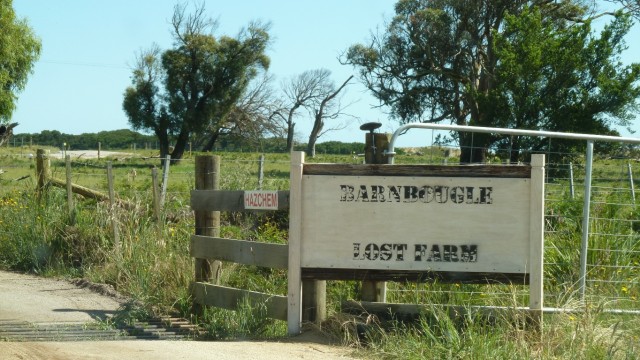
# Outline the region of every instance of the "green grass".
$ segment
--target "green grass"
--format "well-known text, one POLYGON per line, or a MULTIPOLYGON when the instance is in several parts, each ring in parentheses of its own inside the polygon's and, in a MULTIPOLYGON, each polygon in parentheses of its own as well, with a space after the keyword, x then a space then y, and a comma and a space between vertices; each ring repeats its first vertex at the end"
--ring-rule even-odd
MULTIPOLYGON (((634 207, 617 205, 630 202, 629 191, 603 191, 594 195, 592 233, 590 248, 603 249, 589 252, 589 278, 599 280, 588 287, 588 307, 576 302, 582 207, 581 195, 569 200, 566 181, 560 179, 548 187, 546 248, 545 291, 554 296, 545 299, 546 305, 587 311, 546 316, 542 333, 531 331, 519 314, 510 314, 489 320, 472 315, 451 318, 439 304, 454 304, 469 308, 478 305, 527 306, 527 290, 525 286, 389 283, 389 302, 430 304, 416 322, 381 320, 369 314, 354 316, 339 313, 342 301, 358 298, 360 282, 328 281, 329 320, 320 327, 322 331, 359 349, 358 354, 368 358, 404 359, 439 358, 472 359, 560 359, 591 358, 631 359, 640 356, 640 317, 606 314, 608 308, 638 309, 640 246, 638 215, 634 207)), ((54 276, 83 277, 95 282, 107 283, 144 306, 139 315, 172 313, 190 317, 191 303, 188 286, 193 279, 193 260, 189 255, 189 239, 194 227, 193 215, 189 208, 189 192, 194 186, 193 157, 171 167, 164 221, 159 225, 152 219, 151 168, 160 165, 159 159, 149 159, 150 152, 139 151, 134 158, 78 159, 73 161, 73 181, 106 193, 106 163, 111 160, 114 171, 116 194, 136 204, 135 209, 111 212, 107 204, 74 196, 74 219, 70 218, 64 189, 50 188, 39 201, 35 194, 35 170, 32 161, 10 148, 0 150, 0 168, 9 169, 0 179, 0 267, 54 276), (120 233, 119 247, 113 242, 112 223, 115 218, 120 233), (18 174, 31 175, 27 180, 14 181, 18 174)), ((263 308, 243 302, 237 311, 206 309, 197 320, 212 338, 225 339, 253 337, 272 338, 286 335, 286 323, 265 318, 263 308)), ((277 243, 287 243, 287 214, 255 215, 224 213, 222 237, 277 243)), ((221 281, 223 285, 282 295, 287 293, 286 271, 224 263, 221 281)), ((222 189, 254 189, 258 187, 258 153, 224 153, 222 157, 222 189)), ((266 154, 264 189, 289 189, 289 154, 266 154)), ((597 162, 597 176, 606 187, 624 188, 623 161, 597 162)), ((442 163, 444 159, 428 149, 420 156, 398 156, 396 163, 442 163)), ((362 157, 319 155, 312 162, 362 163, 362 157)), ((54 176, 64 179, 64 161, 53 160, 51 165, 54 176)))

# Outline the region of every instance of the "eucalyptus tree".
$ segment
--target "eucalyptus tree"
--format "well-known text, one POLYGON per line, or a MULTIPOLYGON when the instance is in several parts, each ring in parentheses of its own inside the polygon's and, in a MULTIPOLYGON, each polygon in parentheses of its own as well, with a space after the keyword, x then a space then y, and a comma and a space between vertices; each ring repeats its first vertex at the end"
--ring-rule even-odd
POLYGON ((172 48, 162 51, 155 47, 140 54, 133 72, 132 85, 125 90, 123 107, 133 128, 153 131, 158 138, 162 156, 169 154, 171 138, 176 139, 170 157, 175 160, 181 159, 192 134, 208 134, 213 137, 226 125, 228 115, 243 95, 252 79, 269 68, 269 59, 265 53, 269 43, 268 24, 252 23, 235 37, 223 36, 216 38, 213 34, 217 23, 205 15, 204 5, 197 6, 193 13, 187 14, 185 5, 176 5, 171 23, 174 44, 172 48))
MULTIPOLYGON (((0 0, 0 125, 8 123, 16 107, 16 102, 20 91, 24 90, 29 76, 32 72, 34 64, 39 58, 41 47, 41 42, 30 27, 26 20, 18 18, 13 9, 12 0, 0 0)), ((9 134, 9 129, 15 126, 5 126, 5 134, 9 134)))
MULTIPOLYGON (((496 88, 482 100, 493 105, 487 106, 496 126, 502 127, 599 134, 616 134, 614 126, 629 126, 638 111, 638 99, 640 95, 640 64, 623 64, 618 57, 626 47, 623 40, 632 25, 631 15, 619 12, 613 15, 612 21, 604 27, 599 36, 593 34, 590 19, 579 25, 567 26, 545 20, 538 9, 530 9, 517 16, 507 15, 504 32, 496 36, 495 51, 500 60, 495 69, 496 88)), ((542 151, 548 149, 548 141, 539 138, 495 136, 491 139, 496 148, 510 149, 509 158, 513 161, 522 160, 522 151, 542 151)), ((554 152, 567 153, 577 151, 578 142, 558 140, 554 141, 554 152)))
MULTIPOLYGON (((374 34, 367 45, 357 44, 350 47, 342 61, 358 68, 361 80, 379 101, 390 108, 392 115, 402 123, 415 122, 449 122, 461 125, 488 126, 519 126, 513 120, 514 114, 524 111, 515 99, 516 86, 540 86, 561 88, 563 77, 544 72, 535 73, 542 77, 532 84, 518 83, 518 77, 539 65, 533 64, 509 69, 505 62, 509 56, 524 55, 530 50, 536 53, 565 37, 579 39, 578 43, 569 46, 576 58, 568 59, 569 53, 542 58, 546 63, 544 69, 552 67, 567 74, 575 70, 580 80, 573 81, 567 93, 586 91, 592 96, 579 99, 558 97, 545 103, 546 120, 534 119, 525 125, 531 128, 548 128, 546 121, 556 120, 556 130, 564 130, 559 111, 566 108, 565 100, 573 102, 571 108, 577 109, 586 104, 579 102, 596 99, 598 95, 619 86, 632 96, 618 98, 619 103, 590 107, 580 115, 580 121, 600 121, 603 126, 608 124, 602 121, 604 115, 624 115, 621 109, 631 110, 636 102, 637 74, 632 69, 618 66, 617 57, 623 49, 621 36, 629 30, 621 12, 611 13, 617 23, 608 29, 616 34, 603 33, 599 42, 590 31, 590 19, 604 14, 595 14, 587 1, 507 0, 399 0, 395 7, 395 15, 382 34, 374 34), (530 15, 533 10, 544 26, 523 35, 524 28, 518 27, 513 19, 508 27, 506 20, 530 15), (525 43, 535 48, 522 50, 522 54, 510 54, 509 44, 521 48, 525 43), (611 51, 595 53, 593 48, 611 43, 611 51), (597 56, 600 66, 589 66, 590 57, 597 56), (611 83, 589 80, 611 78, 611 83), (502 92, 512 90, 510 95, 502 92), (568 67, 573 63, 577 68, 568 67)), ((486 150, 502 139, 486 134, 456 133, 461 149, 461 162, 481 162, 485 160, 486 150)), ((624 10, 633 12, 636 1, 627 1, 624 10)), ((531 102, 537 100, 532 92, 531 102)), ((537 87, 538 97, 543 91, 537 87)))

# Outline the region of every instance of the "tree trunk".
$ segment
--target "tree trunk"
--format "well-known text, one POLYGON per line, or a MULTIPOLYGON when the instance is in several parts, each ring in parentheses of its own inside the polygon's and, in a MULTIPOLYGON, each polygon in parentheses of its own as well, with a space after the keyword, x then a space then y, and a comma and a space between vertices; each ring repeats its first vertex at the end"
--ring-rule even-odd
POLYGON ((309 157, 315 157, 315 146, 318 138, 324 126, 323 113, 323 106, 315 116, 314 126, 311 131, 308 142, 306 152, 309 157))
POLYGON ((307 156, 312 158, 315 157, 315 153, 316 153, 315 149, 315 145, 317 138, 314 138, 310 136, 309 143, 307 144, 307 148, 306 150, 307 156))
POLYGON ((9 142, 13 134, 13 128, 17 126, 19 124, 17 123, 11 123, 13 124, 5 125, 0 125, 0 146, 2 146, 6 143, 10 143, 9 142))
POLYGON ((287 138, 287 149, 288 153, 293 151, 294 143, 294 133, 295 123, 289 123, 288 125, 287 138))
POLYGON ((173 152, 171 154, 171 165, 178 164, 182 158, 184 154, 189 138, 189 131, 183 128, 178 136, 173 152))
POLYGON ((162 159, 166 158, 169 153, 169 138, 166 130, 156 130, 155 133, 158 139, 158 142, 160 150, 160 158, 162 159))
POLYGON ((485 163, 488 148, 490 144, 490 134, 476 133, 469 133, 459 132, 461 154, 460 159, 460 164, 472 164, 485 163))
POLYGON ((208 152, 212 151, 215 144, 220 134, 219 129, 211 134, 205 145, 201 148, 203 152, 208 152))
POLYGON ((520 142, 518 137, 514 137, 516 138, 513 138, 512 143, 510 147, 510 152, 509 156, 510 160, 510 163, 515 164, 517 164, 520 160, 519 156, 520 154, 520 142))

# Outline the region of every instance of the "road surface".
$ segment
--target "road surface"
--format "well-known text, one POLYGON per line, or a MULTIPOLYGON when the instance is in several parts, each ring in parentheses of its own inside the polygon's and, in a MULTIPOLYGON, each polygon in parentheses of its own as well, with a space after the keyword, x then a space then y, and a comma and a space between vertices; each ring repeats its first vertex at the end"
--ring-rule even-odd
POLYGON ((152 359, 156 360, 183 359, 195 360, 204 359, 307 359, 314 360, 351 359, 349 349, 329 345, 316 335, 307 333, 300 336, 280 341, 228 341, 222 342, 150 340, 64 341, 3 341, 2 328, 8 324, 28 324, 33 327, 44 326, 63 326, 92 323, 111 315, 120 307, 121 303, 117 298, 106 296, 68 282, 9 272, 0 271, 0 359, 42 360, 101 359, 107 360, 126 359, 152 359))

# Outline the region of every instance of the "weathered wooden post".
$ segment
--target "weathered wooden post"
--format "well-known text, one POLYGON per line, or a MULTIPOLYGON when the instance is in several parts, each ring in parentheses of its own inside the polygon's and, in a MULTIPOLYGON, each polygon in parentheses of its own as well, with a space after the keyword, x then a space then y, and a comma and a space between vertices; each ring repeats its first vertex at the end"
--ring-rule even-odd
MULTIPOLYGON (((383 133, 373 133, 374 129, 365 135, 365 164, 387 164, 388 162, 387 157, 384 152, 387 147, 391 137, 391 134, 383 133)), ((366 125, 373 124, 381 124, 379 123, 366 123, 361 126, 361 130, 370 129, 366 125)))
POLYGON ((319 324, 326 319, 326 280, 302 280, 302 322, 314 322, 319 324))
POLYGON ((37 149, 36 158, 37 191, 38 199, 45 190, 45 188, 51 175, 50 172, 50 157, 49 159, 50 152, 49 150, 37 149))
MULTIPOLYGON (((220 182, 220 156, 204 155, 195 157, 195 184, 196 190, 218 190, 220 182)), ((196 235, 215 237, 220 237, 220 211, 195 211, 195 231, 196 235)), ((195 258, 195 282, 211 282, 215 284, 219 283, 219 277, 221 269, 221 262, 205 259, 195 258)))
POLYGON ((119 255, 120 241, 117 211, 115 195, 113 175, 112 168, 112 163, 108 161, 107 168, 107 174, 108 190, 110 205, 110 213, 114 239, 114 246, 117 250, 119 255))
MULTIPOLYGON (((387 148, 390 140, 391 134, 381 133, 374 133, 374 131, 380 127, 382 123, 372 122, 361 125, 360 130, 369 131, 366 135, 365 140, 365 164, 388 164, 388 159, 384 152, 387 148)), ((385 302, 386 298, 386 282, 368 281, 362 281, 361 298, 364 301, 381 302, 385 302)))
POLYGON ((65 159, 66 177, 66 183, 67 199, 69 215, 70 223, 73 225, 75 222, 75 210, 73 202, 72 178, 71 168, 71 164, 70 155, 66 155, 65 159))

